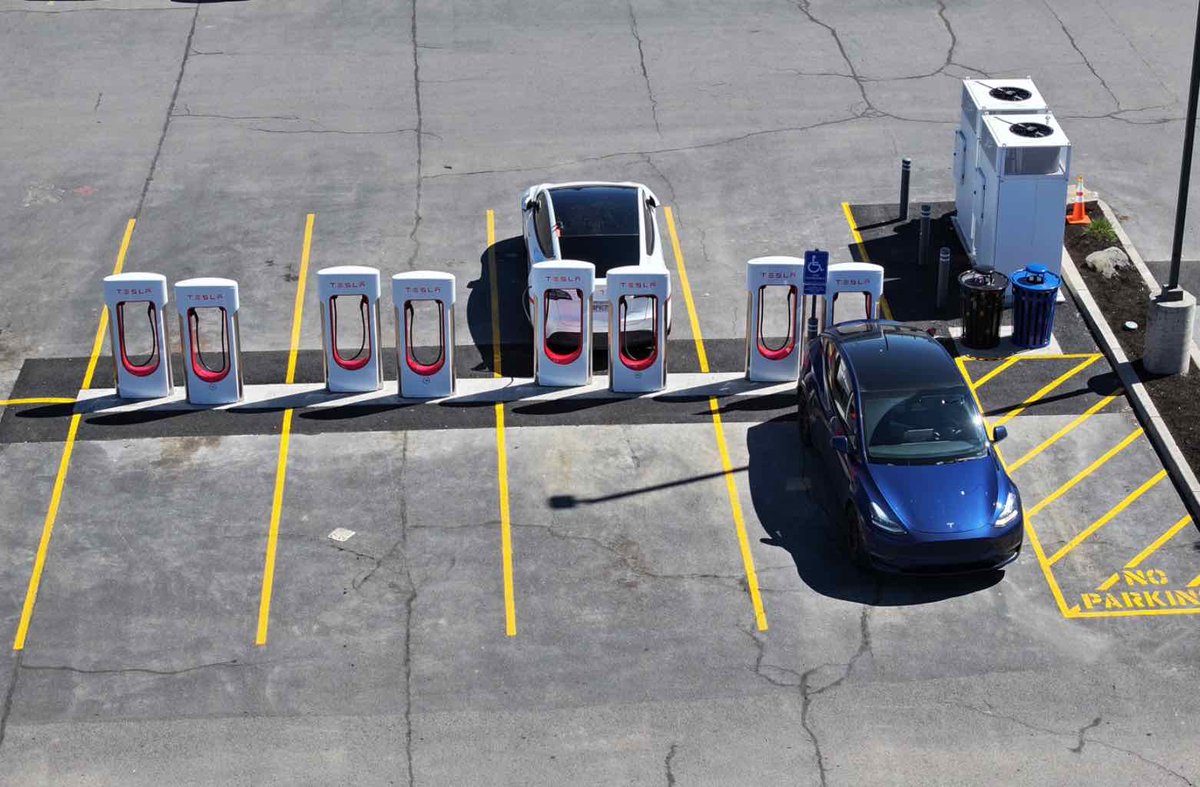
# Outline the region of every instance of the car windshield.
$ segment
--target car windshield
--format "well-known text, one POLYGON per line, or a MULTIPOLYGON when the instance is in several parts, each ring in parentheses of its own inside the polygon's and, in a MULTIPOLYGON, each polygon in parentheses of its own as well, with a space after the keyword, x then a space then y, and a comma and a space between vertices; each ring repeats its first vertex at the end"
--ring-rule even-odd
POLYGON ((981 457, 986 452, 987 442, 980 414, 968 389, 964 385, 947 388, 919 390, 864 391, 862 395, 864 431, 868 461, 893 464, 931 463, 981 457))
POLYGON ((597 277, 603 278, 609 269, 624 265, 635 265, 640 263, 639 211, 637 189, 630 187, 591 186, 558 188, 552 191, 554 213, 562 258, 589 262, 595 265, 597 277))

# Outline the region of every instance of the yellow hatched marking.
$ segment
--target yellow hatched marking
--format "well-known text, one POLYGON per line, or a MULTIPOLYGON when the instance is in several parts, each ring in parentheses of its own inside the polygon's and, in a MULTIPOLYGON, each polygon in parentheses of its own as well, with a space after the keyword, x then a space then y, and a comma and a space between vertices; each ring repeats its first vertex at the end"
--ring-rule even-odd
POLYGON ((1114 395, 1102 399, 1068 424, 1060 429, 1032 450, 1012 464, 1009 469, 1015 471, 1032 459, 1101 410, 1118 397, 1114 395))
POLYGON ((1018 407, 1007 413, 993 425, 997 426, 1005 425, 1031 405, 1039 401, 1045 396, 1053 391, 1103 356, 1099 354, 1092 354, 1085 360, 1038 391, 1026 400, 1018 407))
MULTIPOLYGON (((746 530, 743 512, 734 477, 734 473, 716 397, 709 397, 709 407, 726 483, 738 543, 742 558, 758 631, 767 631, 768 625, 762 601, 755 567, 746 530)), ((688 310, 693 336, 702 373, 709 373, 709 367, 689 282, 687 277, 686 266, 679 241, 672 209, 668 206, 664 210, 681 285, 688 310)))
MULTIPOLYGON (((1077 607, 1068 608, 1063 594, 1055 576, 1050 566, 1036 530, 1032 523, 1029 513, 1025 515, 1024 528, 1048 586, 1062 615, 1068 618, 1075 617, 1078 611, 1077 607)), ((965 365, 965 359, 960 357, 955 359, 961 375, 971 391, 981 415, 983 411, 974 385, 965 365)), ((998 445, 993 445, 996 454, 1006 472, 1010 472, 1001 450, 998 445)), ((989 428, 985 417, 985 428, 989 428)))
POLYGON ((1163 479, 1167 474, 1165 468, 1157 473, 1132 492, 1109 511, 1078 534, 1050 558, 1050 564, 1052 565, 1068 554, 1117 516, 1129 506, 1163 479))
MULTIPOLYGON (((284 411, 281 432, 265 557, 255 644, 263 647, 267 642, 278 541, 278 535, 286 482, 287 463, 293 414, 293 408, 284 411)), ((310 259, 315 214, 308 213, 306 219, 301 255, 301 261, 293 312, 293 322, 288 363, 285 381, 289 385, 294 383, 300 337, 307 271, 310 259)))
POLYGON ((1126 564, 1125 568, 1130 569, 1134 569, 1147 559, 1155 552, 1173 538, 1184 528, 1192 522, 1191 515, 1184 515, 1181 519, 1126 564))
MULTIPOLYGON (((43 572, 67 477, 82 414, 77 413, 72 416, 56 475, 34 562, 14 640, 13 651, 23 651, 31 622, 43 572)), ((106 308, 101 314, 81 388, 86 389, 91 386, 107 327, 108 314, 106 308)), ((117 274, 122 271, 137 219, 130 218, 127 223, 112 273, 117 274)))
POLYGON ((1200 587, 1200 573, 1195 578, 1188 583, 1188 588, 1196 587, 1200 587))
POLYGON ((1029 510, 1025 516, 1029 517, 1034 516, 1097 470, 1121 451, 1143 434, 1142 428, 1138 427, 1119 443, 1104 454, 1046 498, 1029 510))
MULTIPOLYGON (((504 409, 503 403, 498 402, 494 404, 497 444, 497 469, 501 526, 502 570, 506 636, 513 637, 517 635, 509 492, 504 409)), ((497 263, 495 255, 495 227, 493 210, 486 211, 486 225, 489 275, 494 378, 502 377, 501 357, 497 263)))
POLYGON ((1021 360, 1019 356, 1009 358, 975 381, 974 386, 977 389, 992 379, 1001 374, 1016 363, 1021 360))

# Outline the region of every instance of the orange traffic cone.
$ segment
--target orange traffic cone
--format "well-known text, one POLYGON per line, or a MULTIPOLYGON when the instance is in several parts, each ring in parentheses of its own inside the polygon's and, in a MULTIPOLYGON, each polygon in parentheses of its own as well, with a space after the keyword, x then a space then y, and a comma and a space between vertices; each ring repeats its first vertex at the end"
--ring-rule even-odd
POLYGON ((1078 175, 1077 180, 1076 196, 1072 211, 1066 220, 1068 224, 1081 225, 1091 224, 1091 220, 1086 213, 1084 199, 1083 177, 1078 175))

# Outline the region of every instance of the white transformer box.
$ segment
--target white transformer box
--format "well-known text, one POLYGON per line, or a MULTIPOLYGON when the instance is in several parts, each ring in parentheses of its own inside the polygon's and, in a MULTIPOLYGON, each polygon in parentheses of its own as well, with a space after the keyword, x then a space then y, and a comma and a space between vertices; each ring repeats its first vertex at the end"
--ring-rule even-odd
POLYGON ((954 222, 964 247, 973 257, 976 231, 974 218, 977 214, 980 183, 978 179, 979 147, 983 133, 983 118, 988 115, 1011 114, 1043 114, 1050 111, 1031 78, 1007 79, 963 79, 960 125, 955 134, 954 171, 957 215, 954 222))
POLYGON ((984 117, 984 133, 980 140, 978 171, 980 186, 975 217, 975 267, 991 267, 1007 276, 1031 264, 1041 264, 1056 275, 1060 274, 1065 218, 1065 205, 1069 179, 1071 144, 1051 113, 1030 115, 989 115, 984 117))

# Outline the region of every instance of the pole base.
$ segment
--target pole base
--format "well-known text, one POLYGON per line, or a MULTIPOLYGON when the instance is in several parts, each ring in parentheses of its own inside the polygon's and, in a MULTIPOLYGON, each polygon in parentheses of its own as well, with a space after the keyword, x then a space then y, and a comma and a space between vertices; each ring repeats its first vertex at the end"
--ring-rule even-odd
POLYGON ((1153 375, 1186 375, 1189 369, 1190 351, 1195 317, 1196 297, 1176 287, 1150 302, 1143 361, 1145 369, 1153 375))

